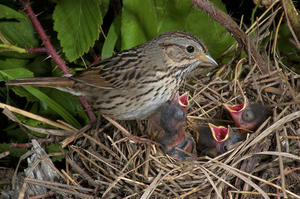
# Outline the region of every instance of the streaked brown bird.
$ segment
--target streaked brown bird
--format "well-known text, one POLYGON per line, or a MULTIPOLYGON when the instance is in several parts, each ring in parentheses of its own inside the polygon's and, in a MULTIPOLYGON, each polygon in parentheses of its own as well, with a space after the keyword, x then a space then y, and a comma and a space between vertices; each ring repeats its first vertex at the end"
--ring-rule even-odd
POLYGON ((231 116, 237 128, 238 127, 239 128, 239 132, 242 133, 251 133, 255 132, 260 125, 265 121, 270 114, 271 113, 269 107, 265 106, 261 104, 250 104, 246 99, 244 104, 232 105, 224 104, 224 106, 231 116))
POLYGON ((208 155, 214 157, 220 154, 225 153, 228 149, 232 148, 230 147, 243 139, 240 135, 239 133, 234 132, 231 128, 227 128, 223 126, 217 126, 213 124, 209 123, 208 122, 208 126, 205 126, 199 125, 194 128, 196 132, 196 145, 198 153, 202 155, 208 155))
POLYGON ((189 73, 198 66, 218 66, 208 53, 207 49, 201 40, 192 34, 180 31, 171 31, 163 34, 145 43, 121 52, 110 58, 104 60, 82 72, 69 77, 32 78, 11 80, 6 85, 28 86, 53 87, 80 96, 84 96, 94 108, 98 110, 103 114, 118 120, 122 120, 145 119, 164 103, 167 102, 183 83, 189 73))

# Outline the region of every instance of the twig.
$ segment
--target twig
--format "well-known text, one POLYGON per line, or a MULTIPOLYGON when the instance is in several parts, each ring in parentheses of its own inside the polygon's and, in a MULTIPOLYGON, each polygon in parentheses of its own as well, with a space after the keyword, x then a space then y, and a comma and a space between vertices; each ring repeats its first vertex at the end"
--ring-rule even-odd
POLYGON ((160 146, 160 144, 156 142, 149 139, 136 136, 135 136, 130 133, 122 126, 117 122, 111 118, 107 116, 104 115, 103 117, 116 127, 125 135, 131 140, 135 142, 141 143, 145 143, 154 144, 158 146, 160 146))
POLYGON ((212 17, 218 22, 226 28, 235 38, 243 47, 246 52, 251 52, 251 55, 258 66, 262 72, 267 73, 268 71, 267 67, 259 53, 257 51, 253 43, 246 33, 244 33, 236 23, 224 12, 219 9, 213 4, 207 0, 192 0, 192 4, 193 3, 198 7, 208 14, 208 15, 212 17))
POLYGON ((284 0, 286 1, 281 0, 281 4, 284 10, 288 26, 293 37, 296 43, 296 46, 299 50, 300 48, 300 41, 299 43, 300 37, 300 18, 294 5, 292 1, 290 0, 284 0))

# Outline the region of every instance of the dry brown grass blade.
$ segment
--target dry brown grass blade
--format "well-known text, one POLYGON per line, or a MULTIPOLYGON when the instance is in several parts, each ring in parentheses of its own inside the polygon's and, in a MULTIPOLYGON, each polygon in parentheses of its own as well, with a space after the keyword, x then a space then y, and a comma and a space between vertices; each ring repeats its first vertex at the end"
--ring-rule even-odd
MULTIPOLYGON (((284 197, 285 198, 287 198, 286 187, 286 180, 284 174, 284 165, 283 160, 281 154, 279 154, 278 158, 279 164, 280 173, 281 181, 281 185, 284 197)), ((281 151, 281 145, 278 131, 276 131, 276 139, 277 149, 279 153, 281 153, 282 149, 281 151)))
POLYGON ((63 130, 49 129, 34 127, 27 125, 21 122, 11 111, 6 108, 4 108, 3 112, 8 118, 17 123, 21 126, 25 127, 30 130, 43 134, 47 135, 62 136, 69 136, 75 133, 69 131, 63 130))
MULTIPOLYGON (((264 183, 272 186, 280 190, 283 188, 275 184, 269 182, 263 179, 258 177, 251 174, 238 169, 222 163, 220 162, 214 161, 221 166, 222 165, 225 170, 225 167, 227 171, 232 172, 233 172, 235 176, 237 172, 238 173, 239 173, 252 178, 256 180, 260 181, 264 183)), ((296 198, 300 198, 300 195, 297 195, 290 191, 286 190, 287 193, 296 198)), ((250 180, 248 183, 247 179, 240 178, 243 180, 245 179, 248 184, 252 186, 253 183, 249 184, 250 180)), ((257 153, 260 154, 269 154, 269 152, 260 152, 262 153, 257 153)), ((256 186, 258 185, 254 184, 255 187, 254 188, 258 187, 256 186)), ((237 177, 240 177, 240 175, 237 175, 237 177)), ((257 191, 260 193, 261 193, 258 189, 257 191)), ((284 155, 282 154, 281 154, 282 156, 284 155)), ((265 191, 264 193, 266 194, 265 191)))
POLYGON ((260 134, 249 143, 246 147, 247 148, 249 148, 257 143, 274 131, 278 129, 281 126, 286 123, 294 120, 300 117, 300 111, 298 111, 293 113, 292 113, 284 117, 273 124, 260 134))
POLYGON ((86 191, 93 192, 93 190, 91 189, 83 188, 78 186, 74 186, 57 183, 55 183, 47 181, 43 181, 34 179, 27 178, 23 181, 26 183, 34 184, 37 185, 42 186, 49 189, 59 193, 59 192, 62 193, 70 194, 81 198, 93 199, 97 198, 99 199, 99 197, 95 197, 95 196, 82 193, 75 191, 71 191, 73 189, 82 191, 86 191), (59 188, 62 187, 64 188, 59 188), (70 188, 71 190, 69 190, 70 188), (67 188, 69 189, 66 189, 67 188))
POLYGON ((206 170, 201 167, 199 167, 200 169, 204 174, 208 180, 209 182, 212 186, 216 193, 218 197, 219 198, 223 198, 221 194, 220 189, 219 191, 216 185, 209 175, 206 171, 206 170))
MULTIPOLYGON (((229 191, 230 197, 228 198, 233 199, 232 193, 236 193, 242 196, 248 195, 252 196, 250 195, 256 196, 260 196, 260 193, 259 192, 243 191, 235 191, 231 190, 229 191)), ((281 194, 267 193, 266 193, 268 196, 281 197, 281 194)))
POLYGON ((109 175, 109 173, 107 173, 106 169, 105 169, 99 165, 94 161, 89 158, 81 152, 80 152, 79 148, 77 148, 74 146, 70 146, 71 149, 78 153, 78 155, 79 155, 83 158, 89 162, 94 166, 102 171, 104 174, 109 175))
POLYGON ((91 124, 89 124, 85 126, 72 135, 68 137, 61 142, 63 148, 64 148, 69 144, 75 140, 76 140, 76 138, 80 137, 83 133, 87 131, 91 128, 91 124))
POLYGON ((223 183, 232 188, 237 190, 238 189, 224 179, 223 179, 221 175, 221 177, 217 175, 211 171, 207 168, 203 166, 202 165, 202 169, 203 169, 209 173, 217 179, 220 180, 215 184, 219 183, 219 181, 223 182, 223 183))
POLYGON ((142 196, 141 195, 141 199, 146 199, 150 198, 152 193, 159 183, 159 181, 163 180, 161 178, 162 172, 159 172, 159 173, 154 179, 151 183, 145 190, 142 196))
POLYGON ((117 122, 111 118, 103 115, 103 117, 107 120, 117 128, 125 135, 130 139, 135 142, 146 143, 153 144, 155 144, 160 145, 154 141, 144 138, 143 138, 136 136, 135 136, 130 133, 122 126, 117 122))
POLYGON ((124 173, 125 169, 127 169, 129 165, 138 154, 141 151, 137 151, 131 158, 131 159, 127 161, 127 163, 122 169, 119 173, 120 173, 120 177, 119 175, 109 186, 105 191, 102 196, 102 198, 106 197, 107 193, 122 179, 122 177, 126 176, 129 172, 124 173))
POLYGON ((1 159, 9 155, 11 153, 9 151, 5 151, 5 152, 0 153, 0 159, 1 159))
POLYGON ((246 174, 240 170, 230 166, 218 161, 211 159, 213 161, 221 167, 219 168, 222 168, 232 174, 239 178, 251 186, 256 190, 266 199, 270 199, 268 195, 256 184, 244 175, 246 174))
POLYGON ((105 150, 113 156, 118 159, 121 160, 116 153, 106 146, 98 141, 96 139, 85 133, 83 133, 83 136, 90 140, 92 142, 93 142, 99 146, 100 148, 105 150))
POLYGON ((67 126, 61 124, 50 120, 45 118, 29 112, 23 110, 6 104, 0 102, 0 108, 4 109, 5 108, 6 108, 12 112, 14 112, 22 115, 29 118, 37 120, 42 122, 56 127, 62 129, 75 133, 77 132, 73 130, 76 128, 71 128, 67 126))
POLYGON ((280 156, 284 157, 289 158, 300 161, 300 156, 297 156, 290 153, 283 152, 269 151, 264 151, 266 152, 261 152, 253 154, 254 155, 269 155, 276 156, 280 156))

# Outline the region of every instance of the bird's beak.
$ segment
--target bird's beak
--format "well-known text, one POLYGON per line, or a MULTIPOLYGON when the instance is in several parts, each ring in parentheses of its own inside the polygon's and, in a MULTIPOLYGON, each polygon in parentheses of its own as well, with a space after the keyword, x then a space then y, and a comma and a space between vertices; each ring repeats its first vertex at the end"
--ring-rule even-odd
POLYGON ((243 103, 245 104, 232 105, 232 106, 228 104, 223 104, 223 105, 228 112, 231 113, 235 113, 244 111, 248 105, 248 103, 243 103))
POLYGON ((201 65, 206 66, 218 66, 217 62, 209 55, 200 55, 196 57, 201 61, 201 65))
POLYGON ((181 107, 185 109, 186 109, 189 104, 188 97, 188 93, 184 93, 183 95, 179 96, 178 102, 181 107))
POLYGON ((223 105, 225 108, 229 113, 237 126, 240 127, 242 119, 242 115, 244 111, 248 105, 247 101, 246 103, 243 104, 233 105, 232 106, 227 104, 223 104, 223 105))
POLYGON ((215 139, 216 142, 221 143, 227 140, 229 136, 229 131, 226 127, 222 126, 216 126, 210 123, 208 123, 210 129, 214 139, 215 139))

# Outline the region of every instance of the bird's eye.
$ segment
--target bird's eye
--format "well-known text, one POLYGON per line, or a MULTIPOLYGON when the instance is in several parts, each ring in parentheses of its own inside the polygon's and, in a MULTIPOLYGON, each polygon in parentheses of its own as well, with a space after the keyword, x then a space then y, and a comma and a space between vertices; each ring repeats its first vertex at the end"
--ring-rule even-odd
POLYGON ((184 118, 184 114, 183 110, 179 109, 176 109, 176 112, 174 114, 174 118, 178 121, 185 119, 184 118))
POLYGON ((194 47, 192 46, 187 46, 186 48, 187 52, 192 53, 194 52, 194 47))
POLYGON ((250 122, 255 119, 255 117, 254 112, 250 110, 246 110, 242 115, 242 119, 248 122, 250 122))
POLYGON ((224 153, 228 151, 228 149, 227 145, 224 145, 223 147, 223 151, 224 153))

